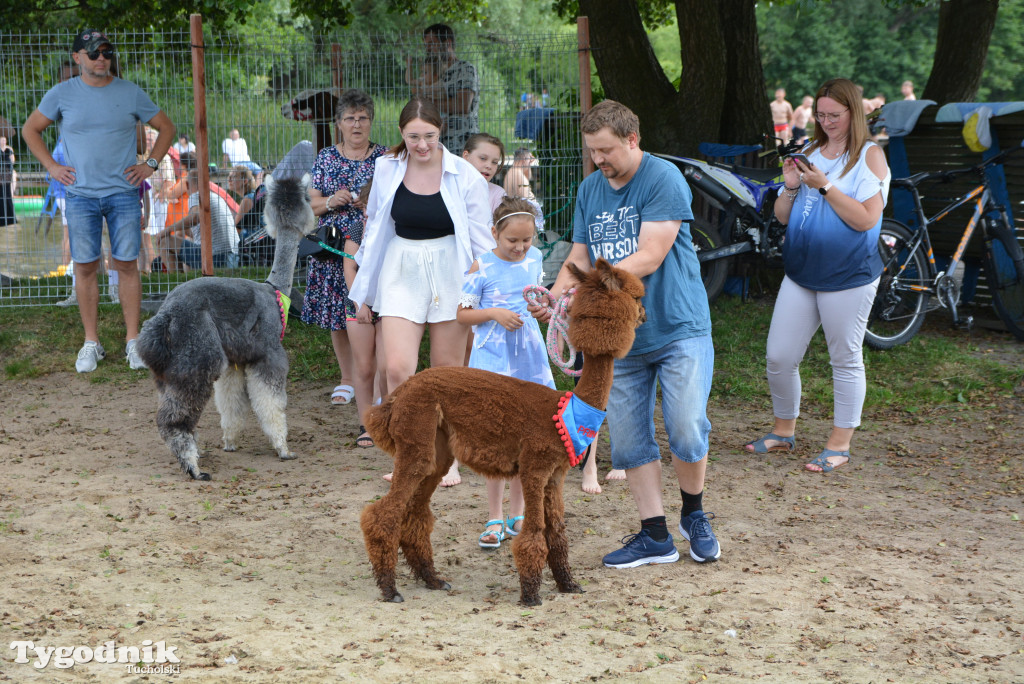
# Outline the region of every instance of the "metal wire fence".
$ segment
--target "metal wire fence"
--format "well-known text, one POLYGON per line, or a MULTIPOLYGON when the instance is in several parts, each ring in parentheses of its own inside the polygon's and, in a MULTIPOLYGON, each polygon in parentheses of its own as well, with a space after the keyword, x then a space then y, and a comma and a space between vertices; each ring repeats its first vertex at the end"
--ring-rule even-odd
MULTIPOLYGON (((251 161, 268 173, 294 145, 305 139, 320 145, 334 143, 330 98, 344 88, 362 88, 375 99, 372 141, 388 145, 399 142, 398 114, 412 93, 405 80, 406 68, 419 69, 426 52, 421 34, 309 36, 288 41, 258 34, 212 35, 207 31, 204 40, 208 154, 211 181, 226 189, 229 166, 224 163, 222 142, 235 127, 246 141, 251 161)), ((456 56, 476 66, 479 83, 478 128, 504 141, 507 168, 517 147, 531 149, 538 161, 533 171, 532 188, 546 215, 540 245, 548 250, 570 230, 575 187, 582 181, 578 50, 576 34, 508 36, 474 33, 468 29, 457 34, 456 56)), ((51 305, 72 292, 68 252, 61 214, 50 196, 47 174, 21 140, 20 127, 50 87, 72 75, 71 34, 0 34, 0 80, 4 85, 4 98, 0 104, 0 135, 6 137, 16 156, 15 223, 0 229, 0 306, 51 305)), ((112 32, 118 75, 141 86, 176 125, 178 133, 194 141, 193 52, 188 30, 151 33, 112 32)), ((143 298, 157 298, 196 273, 167 273, 153 258, 144 235, 143 267, 143 298)), ((262 279, 268 266, 246 264, 217 270, 217 274, 262 279)), ((51 151, 60 133, 60 121, 43 134, 51 151)), ((295 283, 304 286, 304 267, 299 263, 295 283)), ((102 275, 101 289, 108 284, 108 276, 102 275)))

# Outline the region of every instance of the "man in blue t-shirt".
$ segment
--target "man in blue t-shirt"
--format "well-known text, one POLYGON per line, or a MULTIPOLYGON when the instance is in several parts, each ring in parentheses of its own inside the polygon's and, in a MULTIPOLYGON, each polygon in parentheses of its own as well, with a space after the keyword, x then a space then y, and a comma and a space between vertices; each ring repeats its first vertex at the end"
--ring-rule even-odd
POLYGON ((138 86, 113 75, 114 46, 102 32, 89 29, 77 32, 70 52, 80 71, 79 77, 59 83, 48 91, 22 127, 22 135, 33 155, 40 161, 52 178, 68 188, 65 206, 68 221, 71 256, 75 264, 75 289, 86 340, 76 359, 77 372, 92 372, 106 354, 99 343, 97 327, 99 294, 97 276, 101 251, 102 225, 106 219, 114 268, 118 271, 120 300, 126 327, 126 356, 131 369, 146 368, 134 348, 140 320, 141 286, 137 260, 141 243, 142 216, 139 186, 155 172, 173 140, 176 127, 138 86), (136 164, 137 122, 147 122, 159 132, 149 159, 136 164), (66 165, 55 161, 42 138, 42 131, 58 120, 68 159, 66 165))
MULTIPOLYGON (((661 494, 661 453, 655 437, 654 413, 657 385, 661 386, 664 421, 683 502, 679 531, 689 541, 691 557, 698 562, 713 561, 720 557, 720 547, 709 522, 715 516, 703 512, 702 499, 711 425, 706 416, 714 362, 709 308, 689 230, 691 194, 680 172, 669 163, 643 152, 639 146, 639 121, 635 114, 619 102, 605 100, 591 109, 581 121, 586 146, 601 173, 590 174, 578 187, 572 249, 566 261, 586 271, 600 257, 642 278, 646 291, 643 302, 648 318, 638 329, 631 353, 615 362, 613 383, 607 409, 613 468, 624 469, 641 519, 641 530, 627 538, 624 547, 605 556, 605 566, 620 568, 676 561, 679 556, 667 527, 661 494)), ((564 265, 551 291, 559 294, 573 285, 569 270, 564 265)), ((545 317, 535 306, 534 315, 545 317)))

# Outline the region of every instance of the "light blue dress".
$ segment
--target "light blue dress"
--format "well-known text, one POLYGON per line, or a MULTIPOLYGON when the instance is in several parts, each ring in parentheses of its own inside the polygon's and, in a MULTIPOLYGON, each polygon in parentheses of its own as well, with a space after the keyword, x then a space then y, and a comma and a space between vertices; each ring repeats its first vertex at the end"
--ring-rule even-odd
POLYGON ((474 327, 473 347, 468 366, 542 384, 554 389, 554 383, 549 364, 544 340, 537 322, 528 311, 526 302, 522 295, 524 287, 541 283, 543 259, 541 252, 532 246, 520 262, 508 262, 501 259, 491 249, 477 257, 478 271, 466 275, 460 302, 461 307, 474 309, 503 308, 519 313, 525 324, 516 331, 509 331, 493 320, 474 327))

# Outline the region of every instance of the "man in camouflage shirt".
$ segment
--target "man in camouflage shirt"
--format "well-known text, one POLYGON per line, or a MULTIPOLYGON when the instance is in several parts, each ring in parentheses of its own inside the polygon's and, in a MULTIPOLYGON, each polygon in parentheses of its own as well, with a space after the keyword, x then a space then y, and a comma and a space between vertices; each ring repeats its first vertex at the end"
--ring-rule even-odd
POLYGON ((479 81, 475 67, 467 61, 457 59, 455 52, 455 38, 453 30, 445 24, 434 24, 425 29, 423 38, 427 53, 427 58, 419 77, 414 77, 411 70, 411 59, 406 74, 406 80, 412 88, 412 95, 429 99, 435 104, 442 115, 444 125, 441 135, 441 143, 451 152, 458 155, 462 153, 466 140, 478 130, 479 81))

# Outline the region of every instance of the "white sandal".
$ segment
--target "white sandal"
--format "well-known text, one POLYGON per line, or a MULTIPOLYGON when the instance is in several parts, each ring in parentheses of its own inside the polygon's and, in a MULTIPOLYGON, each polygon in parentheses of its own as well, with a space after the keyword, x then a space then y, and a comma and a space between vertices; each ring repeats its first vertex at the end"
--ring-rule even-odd
POLYGON ((335 387, 330 400, 332 405, 341 405, 348 404, 352 399, 354 395, 354 388, 350 385, 339 385, 335 387))

